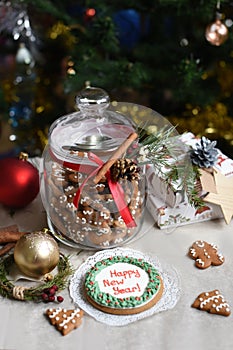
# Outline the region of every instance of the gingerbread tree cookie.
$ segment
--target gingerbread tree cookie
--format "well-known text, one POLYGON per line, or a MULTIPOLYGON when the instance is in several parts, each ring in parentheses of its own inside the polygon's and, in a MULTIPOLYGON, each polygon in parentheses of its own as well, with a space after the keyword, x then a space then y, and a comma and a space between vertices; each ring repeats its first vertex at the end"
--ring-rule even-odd
POLYGON ((224 297, 220 294, 219 289, 218 291, 217 289, 209 292, 204 292, 202 293, 197 297, 192 305, 192 307, 196 308, 200 310, 209 312, 210 313, 225 316, 229 316, 231 313, 229 304, 225 301, 224 297))
POLYGON ((52 325, 54 325, 61 334, 65 336, 73 330, 80 326, 80 325, 82 321, 83 312, 82 310, 78 308, 69 310, 60 308, 54 309, 56 308, 51 308, 46 310, 46 313, 45 313, 49 320, 52 325))
POLYGON ((195 266, 201 269, 203 269, 207 268, 212 265, 217 266, 222 264, 225 260, 222 254, 218 252, 218 249, 216 245, 212 244, 210 244, 202 240, 196 240, 189 249, 188 255, 193 259, 195 260, 195 266))

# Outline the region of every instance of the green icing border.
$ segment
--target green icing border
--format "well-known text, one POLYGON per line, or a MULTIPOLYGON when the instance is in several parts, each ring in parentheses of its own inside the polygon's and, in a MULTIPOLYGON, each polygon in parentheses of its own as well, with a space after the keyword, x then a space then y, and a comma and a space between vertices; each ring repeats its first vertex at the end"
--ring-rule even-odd
POLYGON ((135 258, 126 256, 125 257, 119 256, 114 256, 102 260, 98 262, 86 273, 85 286, 86 292, 90 298, 91 298, 97 303, 104 306, 118 308, 130 308, 142 305, 142 304, 147 302, 157 293, 160 286, 161 286, 161 282, 158 271, 150 264, 142 259, 135 258), (149 276, 149 281, 147 285, 143 294, 139 297, 118 298, 113 296, 108 293, 101 292, 97 281, 95 281, 96 276, 100 271, 109 266, 116 263, 128 263, 136 266, 141 268, 147 272, 149 276))

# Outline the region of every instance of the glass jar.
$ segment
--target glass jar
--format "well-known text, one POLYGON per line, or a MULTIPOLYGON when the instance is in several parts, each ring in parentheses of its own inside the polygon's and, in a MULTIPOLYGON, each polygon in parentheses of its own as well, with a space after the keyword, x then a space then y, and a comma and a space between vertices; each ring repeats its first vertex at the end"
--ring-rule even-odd
POLYGON ((109 108, 110 100, 108 95, 103 89, 88 87, 77 96, 78 111, 61 117, 52 124, 49 131, 49 141, 43 155, 44 169, 43 189, 44 194, 42 198, 47 214, 49 228, 55 237, 67 245, 85 249, 102 249, 115 247, 130 241, 138 235, 142 223, 145 204, 145 172, 143 167, 139 167, 134 159, 129 157, 138 146, 138 138, 135 139, 136 126, 130 118, 109 108))

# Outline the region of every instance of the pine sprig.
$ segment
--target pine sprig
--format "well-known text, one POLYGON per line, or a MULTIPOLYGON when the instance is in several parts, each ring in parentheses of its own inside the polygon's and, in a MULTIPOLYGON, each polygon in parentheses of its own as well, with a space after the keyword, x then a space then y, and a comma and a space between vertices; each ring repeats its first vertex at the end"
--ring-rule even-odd
POLYGON ((185 145, 181 142, 180 137, 175 135, 176 127, 165 128, 165 127, 156 133, 147 134, 146 127, 138 127, 139 131, 140 147, 138 161, 138 165, 148 164, 152 164, 157 174, 163 178, 167 185, 175 192, 179 190, 183 191, 185 194, 189 203, 196 208, 200 208, 204 205, 204 201, 200 197, 196 186, 200 176, 199 168, 191 163, 190 155, 185 148, 185 145))
POLYGON ((141 128, 139 132, 139 137, 140 147, 138 163, 139 165, 148 164, 153 164, 156 170, 160 172, 162 167, 167 166, 170 158, 174 156, 177 150, 178 137, 174 136, 174 134, 176 127, 172 127, 168 128, 165 127, 155 133, 148 134, 145 127, 141 128))
MULTIPOLYGON (((56 284, 59 290, 63 290, 67 285, 69 276, 74 272, 70 264, 69 257, 62 254, 60 254, 60 258, 57 266, 58 272, 51 281, 48 281, 39 285, 40 286, 27 288, 24 291, 24 301, 33 301, 38 302, 42 301, 41 295, 44 289, 52 287, 52 285, 56 284)), ((13 295, 13 290, 15 286, 8 278, 7 275, 10 267, 14 261, 13 253, 0 261, 0 295, 1 295, 10 299, 15 299, 13 295)))
POLYGON ((165 179, 166 182, 168 186, 172 187, 175 192, 176 190, 173 185, 173 183, 177 183, 179 180, 180 184, 179 187, 185 192, 189 203, 196 208, 200 208, 204 206, 204 202, 202 198, 200 197, 198 192, 196 188, 196 184, 197 182, 200 178, 200 172, 198 167, 196 166, 192 166, 189 162, 185 162, 182 164, 173 166, 167 175, 165 179))

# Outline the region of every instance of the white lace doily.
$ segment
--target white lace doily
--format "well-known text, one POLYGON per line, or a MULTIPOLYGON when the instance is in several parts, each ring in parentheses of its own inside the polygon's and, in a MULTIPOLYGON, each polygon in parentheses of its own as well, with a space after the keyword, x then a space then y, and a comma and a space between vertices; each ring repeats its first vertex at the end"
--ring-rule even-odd
POLYGON ((117 248, 110 250, 105 250, 98 252, 92 256, 89 257, 76 271, 70 281, 69 291, 74 302, 85 312, 95 318, 96 320, 109 325, 116 326, 123 326, 136 321, 152 315, 159 312, 173 308, 176 304, 181 294, 180 279, 177 272, 173 267, 168 265, 164 266, 161 265, 157 258, 150 255, 146 255, 141 252, 125 248, 117 248), (164 291, 162 297, 158 302, 158 303, 149 309, 138 314, 132 315, 114 315, 105 313, 95 308, 89 303, 86 300, 84 293, 84 283, 86 272, 100 260, 113 256, 122 256, 128 255, 136 258, 141 258, 155 267, 159 272, 162 277, 164 285, 164 291))

